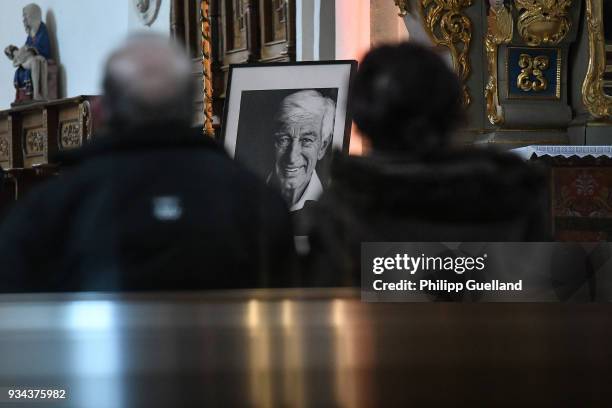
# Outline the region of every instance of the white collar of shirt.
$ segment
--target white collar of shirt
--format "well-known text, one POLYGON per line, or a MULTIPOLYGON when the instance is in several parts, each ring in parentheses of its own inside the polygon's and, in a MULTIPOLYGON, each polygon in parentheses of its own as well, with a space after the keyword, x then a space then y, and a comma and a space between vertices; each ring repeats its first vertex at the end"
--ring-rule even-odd
MULTIPOLYGON (((314 170, 308 185, 307 186, 299 200, 292 206, 289 209, 290 212, 296 211, 302 209, 306 201, 315 201, 319 199, 323 192, 322 184, 315 170, 314 170)), ((265 181, 269 184, 275 175, 271 172, 265 181)))
POLYGON ((289 212, 300 210, 304 207, 305 202, 310 200, 314 201, 318 200, 323 192, 323 188, 320 180, 315 170, 304 192, 298 201, 294 205, 290 207, 289 212))

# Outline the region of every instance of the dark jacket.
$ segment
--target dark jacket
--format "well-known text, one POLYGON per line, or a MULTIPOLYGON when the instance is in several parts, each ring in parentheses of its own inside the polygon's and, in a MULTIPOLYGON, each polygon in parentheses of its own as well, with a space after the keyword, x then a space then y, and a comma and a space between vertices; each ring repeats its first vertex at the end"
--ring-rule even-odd
POLYGON ((321 199, 316 212, 310 215, 310 255, 307 261, 305 285, 359 285, 361 242, 496 242, 548 240, 546 205, 546 178, 543 172, 531 167, 518 158, 508 153, 499 153, 487 150, 461 151, 450 151, 416 159, 409 158, 404 155, 376 154, 366 157, 336 157, 332 173, 332 186, 321 199))
POLYGON ((197 289, 284 286, 289 284, 294 251, 293 237, 286 207, 281 197, 229 158, 215 142, 186 128, 168 125, 135 130, 122 135, 102 136, 79 151, 65 155, 62 159, 64 166, 73 165, 58 177, 33 191, 17 205, 0 228, 0 290, 6 292, 34 291, 145 290, 197 289))

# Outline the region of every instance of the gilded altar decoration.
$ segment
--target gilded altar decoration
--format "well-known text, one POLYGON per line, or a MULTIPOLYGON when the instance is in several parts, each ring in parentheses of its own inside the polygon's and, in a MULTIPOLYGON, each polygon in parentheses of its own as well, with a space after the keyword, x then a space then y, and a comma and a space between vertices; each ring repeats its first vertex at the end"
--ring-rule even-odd
POLYGON ((211 31, 210 8, 210 0, 202 0, 201 3, 200 13, 203 57, 202 59, 203 71, 204 105, 204 133, 209 136, 214 137, 213 118, 213 98, 212 75, 212 54, 211 31))
POLYGON ((409 0, 395 0, 395 4, 399 9, 400 10, 399 15, 401 17, 405 17, 410 11, 409 0))
POLYGON ((561 42, 566 36, 570 30, 571 26, 571 21, 568 15, 568 8, 572 5, 572 0, 515 0, 515 5, 519 13, 517 27, 520 35, 527 45, 531 46, 548 45, 555 45, 561 42))
POLYGON ((602 0, 586 0, 586 18, 588 31, 589 55, 589 60, 587 72, 582 88, 583 103, 593 117, 598 118, 604 118, 612 116, 612 98, 604 93, 604 77, 606 69, 606 53, 603 22, 603 7, 602 0))
POLYGON ((60 147, 63 149, 70 149, 79 147, 82 143, 81 142, 82 133, 81 126, 76 119, 71 121, 66 121, 61 123, 60 128, 60 147))
POLYGON ((451 53, 454 70, 459 77, 463 84, 463 102, 465 106, 471 104, 471 98, 468 87, 465 83, 469 77, 471 72, 469 53, 472 35, 472 24, 469 18, 464 14, 464 10, 473 4, 473 0, 421 0, 419 4, 426 28, 430 36, 436 45, 447 47, 451 53))
POLYGON ((548 56, 539 56, 533 57, 528 54, 521 54, 519 60, 519 67, 521 68, 521 72, 517 78, 517 87, 526 92, 532 91, 537 92, 545 91, 548 87, 548 81, 542 72, 549 68, 550 64, 548 56))
POLYGON ((513 99, 561 99, 562 60, 562 51, 560 48, 513 47, 506 47, 507 91, 508 98, 513 99))
POLYGON ((510 10, 503 4, 502 0, 491 6, 488 18, 488 30, 485 39, 485 49, 487 56, 489 79, 485 89, 485 97, 487 108, 487 116, 490 123, 494 125, 500 124, 504 122, 503 110, 499 102, 498 81, 498 49, 499 45, 511 43, 513 33, 513 20, 510 10))
POLYGON ((43 129, 34 129, 26 131, 24 149, 25 147, 25 155, 28 157, 39 156, 44 154, 45 150, 45 142, 46 134, 43 129))

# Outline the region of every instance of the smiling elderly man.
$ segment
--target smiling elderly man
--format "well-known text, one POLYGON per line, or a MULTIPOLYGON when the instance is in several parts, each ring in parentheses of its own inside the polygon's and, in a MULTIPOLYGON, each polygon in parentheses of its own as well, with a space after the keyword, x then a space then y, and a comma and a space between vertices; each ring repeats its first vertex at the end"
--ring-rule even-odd
POLYGON ((313 90, 307 90, 294 93, 284 98, 280 105, 280 109, 275 119, 274 147, 275 153, 275 164, 273 172, 267 182, 277 184, 291 211, 297 211, 302 209, 307 201, 317 201, 323 191, 322 184, 316 172, 316 163, 324 157, 333 135, 335 112, 335 103, 330 99, 313 90))

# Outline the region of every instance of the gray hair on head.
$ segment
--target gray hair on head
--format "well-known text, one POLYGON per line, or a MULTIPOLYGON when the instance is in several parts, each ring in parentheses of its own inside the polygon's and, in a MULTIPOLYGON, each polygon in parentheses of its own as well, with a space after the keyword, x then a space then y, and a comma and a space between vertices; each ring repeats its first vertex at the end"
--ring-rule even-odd
POLYGON ((327 147, 334 133, 335 113, 336 105, 332 99, 324 96, 319 92, 315 90, 302 90, 294 93, 284 98, 281 104, 279 113, 276 118, 276 122, 285 122, 297 116, 304 115, 314 118, 320 118, 321 132, 322 143, 327 147))
POLYGON ((163 122, 176 122, 189 126, 193 117, 193 104, 195 93, 195 85, 191 73, 191 62, 184 50, 167 38, 156 34, 143 33, 130 36, 124 44, 110 55, 106 63, 103 82, 103 105, 109 126, 113 128, 124 128, 163 122))

